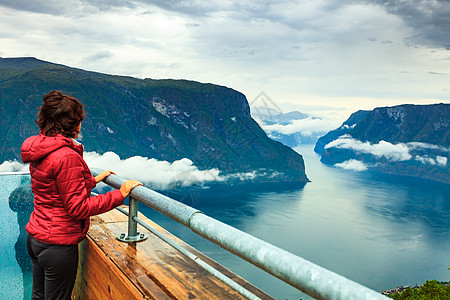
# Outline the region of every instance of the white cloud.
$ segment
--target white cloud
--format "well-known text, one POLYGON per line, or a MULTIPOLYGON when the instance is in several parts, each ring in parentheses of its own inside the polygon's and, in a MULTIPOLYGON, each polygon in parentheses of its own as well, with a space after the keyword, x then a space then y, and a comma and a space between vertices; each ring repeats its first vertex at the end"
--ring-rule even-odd
POLYGON ((428 149, 440 151, 444 153, 450 152, 450 149, 442 146, 425 143, 415 142, 394 144, 384 141, 380 141, 379 143, 373 144, 355 139, 349 135, 344 135, 324 146, 326 149, 335 147, 336 148, 347 149, 363 153, 371 154, 378 157, 384 157, 392 161, 405 161, 414 159, 425 164, 433 165, 446 166, 447 162, 447 158, 436 154, 432 157, 429 155, 413 155, 412 153, 416 150, 426 150, 428 149))
POLYGON ((82 61, 83 64, 89 64, 94 63, 97 61, 110 58, 113 56, 113 53, 109 51, 105 50, 106 51, 100 51, 83 58, 82 61))
POLYGON ((180 186, 201 185, 208 182, 221 182, 227 179, 220 175, 219 169, 203 170, 199 170, 190 159, 184 158, 171 163, 166 161, 160 161, 153 158, 149 158, 138 156, 131 157, 123 160, 116 154, 112 152, 107 152, 102 155, 94 152, 86 152, 84 157, 89 167, 112 170, 119 176, 130 179, 136 179, 148 184, 155 189, 167 189, 176 186, 180 186))
POLYGON ((336 128, 336 123, 331 121, 317 118, 308 117, 308 118, 298 120, 294 120, 289 124, 285 125, 279 124, 267 125, 260 121, 259 122, 260 126, 267 132, 271 132, 275 131, 284 134, 291 134, 299 132, 305 135, 311 135, 316 132, 327 132, 336 128))
POLYGON ((448 161, 447 157, 438 156, 436 157, 436 161, 439 165, 444 166, 448 165, 447 164, 447 159, 448 161))
POLYGON ((256 171, 251 171, 253 172, 242 173, 238 173, 230 174, 225 177, 228 179, 238 179, 242 181, 253 180, 256 178, 257 178, 258 174, 256 171))
POLYGON ((425 164, 435 165, 439 165, 445 167, 447 163, 447 157, 439 156, 435 156, 437 157, 433 158, 427 155, 423 156, 415 156, 414 159, 421 162, 425 164))
MULTIPOLYGON (((447 74, 450 67, 449 52, 441 47, 428 48, 417 45, 405 45, 404 40, 425 28, 419 20, 435 21, 432 17, 403 19, 406 13, 399 14, 378 2, 325 0, 319 1, 132 1, 125 0, 74 1, 19 0, 15 1, 0 1, 0 27, 1 57, 31 56, 79 68, 114 74, 156 78, 182 78, 221 84, 237 89, 251 99, 263 90, 279 102, 287 101, 304 105, 325 105, 350 107, 349 111, 398 104, 406 99, 420 103, 436 103, 434 99, 448 99, 448 77, 434 74, 447 74), (411 26, 411 21, 418 22, 419 26, 411 26), (410 82, 421 82, 415 85, 410 82)), ((447 16, 441 6, 430 6, 431 15, 447 16)), ((448 32, 448 23, 442 22, 445 18, 436 20, 441 32, 448 32)), ((415 7, 416 1, 412 1, 411 7, 415 7)), ((437 30, 429 30, 429 35, 437 30)), ((440 33, 439 38, 447 36, 440 33)))
POLYGON ((433 160, 435 159, 428 157, 430 156, 414 156, 415 160, 419 161, 425 164, 435 165, 437 164, 436 160, 433 160))
POLYGON ((351 159, 352 160, 343 161, 345 162, 335 164, 334 166, 344 169, 358 171, 365 171, 369 168, 362 162, 357 160, 351 159))
POLYGON ((24 164, 15 160, 13 161, 5 161, 1 164, 0 165, 0 173, 5 172, 29 172, 29 166, 28 164, 24 164))
POLYGON ((376 144, 372 144, 368 142, 362 142, 358 140, 354 139, 349 135, 343 135, 338 139, 329 143, 325 147, 325 149, 331 148, 333 147, 345 149, 350 149, 354 150, 358 152, 366 153, 374 155, 378 157, 384 157, 392 161, 403 161, 410 160, 412 157, 406 144, 402 144, 400 143, 395 145, 385 141, 381 141, 376 144))
MULTIPOLYGON (((184 158, 171 163, 167 161, 160 161, 153 158, 149 158, 138 156, 131 157, 123 160, 113 152, 107 152, 102 155, 95 152, 85 152, 84 158, 90 168, 98 168, 106 170, 111 170, 119 176, 129 179, 136 179, 146 183, 149 187, 154 189, 165 190, 180 186, 203 185, 209 183, 218 183, 225 182, 229 180, 236 181, 251 181, 259 177, 266 176, 270 176, 266 173, 257 171, 234 173, 224 175, 216 168, 208 170, 199 170, 190 159, 184 158)), ((282 174, 275 172, 274 177, 282 174)))
MULTIPOLYGON (((135 179, 141 181, 148 187, 152 189, 165 190, 182 186, 202 186, 208 183, 221 183, 229 180, 236 181, 251 181, 259 177, 276 177, 283 174, 277 172, 268 174, 262 170, 259 172, 255 170, 250 172, 234 173, 224 175, 216 168, 208 170, 199 170, 190 159, 185 158, 172 162, 162 161, 152 158, 148 158, 140 156, 136 156, 125 159, 121 159, 118 155, 113 152, 107 152, 101 155, 95 152, 84 152, 84 159, 90 168, 97 168, 107 170, 111 170, 121 177, 128 179, 135 179)), ((24 164, 17 161, 5 161, 0 166, 0 173, 13 172, 29 172, 29 164, 24 164)))
POLYGON ((445 152, 450 152, 450 148, 448 148, 438 145, 431 144, 419 142, 411 142, 406 145, 412 149, 428 149, 437 150, 445 152))

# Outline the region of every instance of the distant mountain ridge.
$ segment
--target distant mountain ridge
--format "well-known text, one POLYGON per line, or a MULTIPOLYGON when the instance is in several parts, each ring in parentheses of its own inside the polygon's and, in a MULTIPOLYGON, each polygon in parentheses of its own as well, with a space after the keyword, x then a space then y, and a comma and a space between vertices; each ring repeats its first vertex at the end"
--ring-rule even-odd
POLYGON ((430 105, 412 105, 408 104, 391 107, 381 107, 368 112, 358 112, 354 114, 338 129, 329 133, 320 139, 316 145, 315 151, 322 154, 321 162, 347 168, 368 169, 384 173, 424 178, 442 182, 450 183, 450 104, 442 104, 430 105))
POLYGON ((286 125, 291 123, 292 121, 305 119, 309 117, 310 116, 299 111, 291 111, 291 112, 276 114, 278 115, 273 115, 269 117, 264 118, 263 120, 267 125, 278 124, 286 125))
POLYGON ((21 58, 0 58, 0 67, 3 68, 10 68, 14 70, 16 69, 20 69, 27 70, 43 66, 51 66, 49 65, 58 66, 63 66, 58 64, 57 64, 40 60, 37 59, 33 57, 23 57, 21 58))
MULTIPOLYGON (((327 132, 322 129, 315 129, 307 128, 307 121, 311 122, 311 120, 322 120, 321 118, 313 116, 297 111, 291 111, 291 112, 266 115, 261 118, 256 118, 261 127, 262 127, 270 138, 292 148, 293 148, 302 144, 315 144, 320 136, 321 136, 327 132), (303 126, 299 126, 299 122, 303 120, 304 124, 303 126)), ((260 115, 255 117, 261 117, 260 115)))
POLYGON ((34 122, 37 115, 37 107, 42 106, 42 96, 52 90, 60 90, 81 100, 86 106, 87 116, 82 125, 82 135, 81 139, 86 151, 95 151, 101 153, 112 151, 124 158, 137 155, 163 160, 172 161, 186 157, 190 159, 201 169, 217 168, 226 174, 257 171, 258 175, 257 181, 307 182, 303 159, 298 153, 279 143, 271 140, 251 117, 248 102, 244 95, 227 87, 184 80, 168 80, 139 79, 123 76, 108 75, 64 66, 28 57, 26 58, 0 58, 0 110, 3 117, 0 121, 0 161, 16 159, 20 161, 20 146, 25 138, 39 132, 34 122))

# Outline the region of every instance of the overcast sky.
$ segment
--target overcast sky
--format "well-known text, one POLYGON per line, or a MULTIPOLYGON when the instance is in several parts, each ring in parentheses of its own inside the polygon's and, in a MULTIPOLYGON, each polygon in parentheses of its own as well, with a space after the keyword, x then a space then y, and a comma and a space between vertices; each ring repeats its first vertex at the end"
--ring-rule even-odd
POLYGON ((41 59, 83 69, 142 78, 181 78, 224 85, 243 92, 249 101, 257 103, 261 91, 285 112, 293 109, 342 117, 358 109, 371 109, 378 106, 390 106, 405 103, 449 103, 450 59, 450 1, 406 0, 368 1, 360 0, 240 1, 212 0, 208 1, 92 0, 0 0, 0 57, 15 57, 32 56, 41 59))

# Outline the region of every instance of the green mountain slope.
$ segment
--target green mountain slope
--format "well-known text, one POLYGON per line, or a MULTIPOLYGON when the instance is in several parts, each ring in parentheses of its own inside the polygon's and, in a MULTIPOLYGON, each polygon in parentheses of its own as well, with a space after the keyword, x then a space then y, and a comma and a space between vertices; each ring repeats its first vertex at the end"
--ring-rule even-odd
POLYGON ((38 60, 34 58, 20 58, 6 59, 0 58, 0 112, 3 117, 0 121, 0 161, 16 159, 20 160, 20 146, 25 138, 39 132, 34 122, 37 115, 37 109, 42 103, 42 96, 52 90, 60 90, 81 100, 86 106, 87 116, 82 125, 82 136, 80 141, 84 144, 86 151, 95 151, 99 153, 113 151, 123 158, 138 155, 161 160, 174 161, 185 157, 190 158, 199 169, 217 168, 226 174, 241 172, 251 172, 255 170, 260 174, 259 181, 307 182, 302 156, 291 149, 268 138, 264 132, 251 117, 248 103, 244 95, 227 87, 184 80, 165 80, 141 79, 90 72, 38 60))
POLYGON ((370 112, 367 117, 357 124, 351 133, 353 137, 363 141, 368 141, 374 143, 383 140, 393 143, 419 142, 433 144, 448 147, 450 146, 450 104, 440 104, 430 105, 412 105, 408 104, 391 107, 377 108, 370 112))
POLYGON ((327 135, 327 139, 319 140, 316 149, 322 149, 322 162, 347 168, 368 169, 384 173, 424 178, 442 182, 450 183, 450 104, 440 104, 430 105, 405 105, 377 108, 369 112, 355 124, 353 128, 347 126, 345 131, 334 131, 327 135))

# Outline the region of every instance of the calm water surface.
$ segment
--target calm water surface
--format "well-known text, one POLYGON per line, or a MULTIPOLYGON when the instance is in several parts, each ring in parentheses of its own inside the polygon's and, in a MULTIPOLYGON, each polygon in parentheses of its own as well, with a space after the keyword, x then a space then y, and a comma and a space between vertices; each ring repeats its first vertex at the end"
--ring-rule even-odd
MULTIPOLYGON (((254 190, 207 192, 192 191, 193 197, 180 197, 182 201, 221 221, 251 234, 375 290, 380 291, 401 285, 422 283, 429 279, 450 281, 450 271, 446 269, 450 264, 450 186, 421 180, 349 171, 323 165, 311 146, 302 146, 295 149, 304 156, 307 174, 311 181, 303 187, 268 191, 254 190)), ((145 210, 147 215, 173 233, 278 299, 308 299, 302 293, 205 240, 160 214, 145 210)))
MULTIPOLYGON (((270 190, 250 188, 204 191, 192 188, 186 195, 177 195, 178 199, 201 210, 206 214, 291 252, 335 272, 378 291, 401 285, 422 283, 429 279, 450 281, 450 271, 446 269, 450 263, 450 185, 437 184, 426 181, 342 170, 321 164, 311 145, 295 149, 304 156, 308 177, 313 181, 302 187, 282 187, 270 190)), ((0 276, 0 298, 17 299, 29 299, 31 276, 25 246, 25 217, 17 211, 26 211, 30 208, 22 201, 18 202, 14 200, 28 198, 29 177, 0 177, 3 186, 0 191, 1 241, 0 265, 2 269, 0 276), (14 296, 3 294, 13 289, 20 292, 14 296)), ((141 204, 139 208, 147 216, 198 249, 278 299, 309 299, 297 290, 198 236, 183 226, 141 204)))

